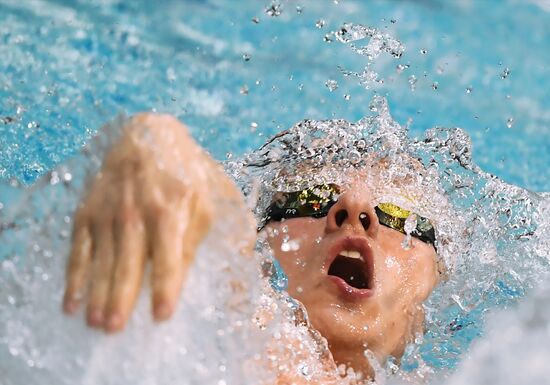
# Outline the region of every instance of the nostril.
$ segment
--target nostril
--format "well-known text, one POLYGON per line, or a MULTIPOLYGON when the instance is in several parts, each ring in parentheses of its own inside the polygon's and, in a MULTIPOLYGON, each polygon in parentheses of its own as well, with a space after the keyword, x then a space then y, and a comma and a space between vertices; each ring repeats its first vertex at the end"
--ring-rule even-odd
POLYGON ((340 227, 347 218, 348 216, 348 214, 346 210, 339 210, 335 215, 335 220, 338 227, 340 227))
POLYGON ((368 214, 363 212, 359 214, 359 218, 364 229, 367 231, 370 225, 370 218, 368 214))

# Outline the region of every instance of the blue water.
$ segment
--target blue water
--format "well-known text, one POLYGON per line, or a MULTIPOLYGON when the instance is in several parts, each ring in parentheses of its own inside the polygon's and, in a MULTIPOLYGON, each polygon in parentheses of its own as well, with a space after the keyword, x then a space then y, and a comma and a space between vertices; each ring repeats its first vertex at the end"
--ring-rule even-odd
POLYGON ((410 117, 413 136, 432 126, 461 126, 473 137, 475 159, 483 168, 515 184, 538 191, 550 190, 546 169, 550 163, 550 92, 547 81, 550 59, 550 12, 530 1, 363 1, 341 0, 280 2, 280 16, 269 16, 264 10, 271 4, 268 0, 241 2, 227 0, 193 1, 125 1, 1 0, 0 9, 0 177, 30 182, 75 152, 100 125, 120 113, 154 110, 174 114, 191 126, 195 137, 220 160, 231 154, 238 155, 261 144, 270 135, 303 118, 340 117, 355 121, 364 116, 373 91, 388 96, 393 115, 404 125, 410 117), (407 49, 400 59, 381 56, 375 65, 386 81, 383 86, 368 91, 357 85, 356 79, 343 77, 337 67, 359 71, 367 61, 339 42, 326 43, 323 38, 327 33, 339 29, 344 22, 360 23, 386 30, 403 42, 407 49), (340 85, 333 93, 324 85, 331 78, 340 85), (414 93, 406 80, 413 74, 418 80, 414 93), (398 75, 396 65, 409 63, 410 67, 398 75), (322 29, 315 26, 318 20, 326 21, 322 29), (251 122, 257 123, 257 129, 251 133, 251 122), (501 79, 507 68, 510 75, 501 79))
MULTIPOLYGON (((42 1, 0 0, 0 181, 0 213, 16 199, 17 191, 5 187, 14 178, 29 184, 56 165, 76 153, 99 127, 117 115, 147 110, 172 113, 189 125, 195 138, 218 159, 234 158, 262 144, 266 138, 304 118, 323 119, 336 117, 354 121, 369 113, 368 105, 375 93, 387 96, 393 117, 403 125, 408 124, 413 137, 434 126, 463 127, 472 137, 475 163, 506 181, 535 191, 550 191, 550 90, 548 83, 550 56, 550 6, 534 1, 337 1, 280 1, 279 16, 269 16, 265 11, 272 3, 267 0, 240 2, 230 0, 145 2, 141 1, 42 1), (368 25, 389 33, 405 45, 406 51, 400 59, 382 54, 373 65, 386 82, 368 90, 357 84, 357 78, 343 76, 338 67, 359 72, 368 60, 337 41, 327 42, 323 38, 346 22, 368 25), (325 82, 335 80, 339 87, 331 92, 325 82), (411 89, 409 78, 414 75, 417 80, 415 90, 411 89), (399 72, 398 65, 409 67, 399 72)), ((470 326, 478 314, 449 313, 450 331, 460 350, 479 334, 479 325, 470 326)), ((25 254, 25 244, 9 241, 2 246, 0 256, 25 254)), ((504 293, 495 302, 524 295, 500 280, 497 289, 504 293)), ((45 216, 38 211, 33 214, 37 223, 45 216)), ((9 239, 9 231, 4 231, 3 239, 9 239)), ((455 349, 453 343, 441 349, 455 349)), ((438 362, 434 366, 446 366, 446 362, 438 362)))

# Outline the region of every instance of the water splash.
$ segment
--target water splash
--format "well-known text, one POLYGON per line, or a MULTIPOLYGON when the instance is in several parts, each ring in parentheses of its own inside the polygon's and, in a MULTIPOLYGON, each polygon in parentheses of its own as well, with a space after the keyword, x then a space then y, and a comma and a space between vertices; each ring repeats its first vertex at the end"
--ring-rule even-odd
POLYGON ((423 137, 414 140, 407 137, 406 129, 392 120, 386 101, 377 96, 370 105, 374 114, 354 123, 341 120, 316 121, 305 120, 279 135, 257 152, 250 155, 238 168, 249 177, 259 178, 262 182, 257 214, 260 221, 264 209, 274 191, 292 191, 326 182, 345 183, 341 176, 351 168, 366 167, 374 161, 390 159, 387 170, 378 170, 367 178, 376 201, 392 196, 394 202, 403 192, 391 186, 401 178, 414 181, 415 188, 430 192, 413 204, 403 201, 397 203, 432 220, 436 227, 438 253, 444 263, 444 280, 426 303, 427 323, 426 334, 416 339, 406 352, 398 371, 390 365, 393 377, 411 384, 434 380, 454 367, 473 340, 482 334, 485 316, 491 310, 512 304, 538 283, 549 268, 548 240, 547 197, 507 184, 477 167, 471 157, 471 140, 461 129, 435 128, 427 131, 423 137), (316 169, 308 174, 284 171, 316 169), (420 160, 422 168, 415 166, 411 159, 420 160))
POLYGON ((358 79, 360 84, 368 89, 377 84, 382 84, 384 81, 372 67, 375 60, 383 53, 387 53, 396 58, 400 58, 405 50, 404 45, 398 40, 389 34, 384 33, 377 29, 359 24, 345 23, 340 29, 332 33, 338 41, 349 46, 352 51, 367 58, 367 63, 361 72, 351 71, 340 67, 341 72, 345 77, 352 76, 358 79), (356 42, 360 41, 368 39, 367 45, 358 45, 356 42))
MULTIPOLYGON (((125 334, 112 338, 87 330, 82 319, 69 319, 60 314, 64 263, 60 263, 67 252, 72 212, 85 185, 85 163, 97 169, 105 149, 117 134, 104 133, 99 144, 73 163, 72 167, 57 170, 20 197, 19 204, 2 209, 2 241, 14 247, 3 251, 0 273, 0 367, 10 381, 65 383, 172 383, 181 377, 201 383, 240 382, 245 378, 252 383, 272 382, 276 376, 320 383, 350 384, 359 381, 356 373, 335 366, 325 341, 309 324, 306 311, 282 290, 286 283, 267 246, 260 238, 255 262, 234 251, 236 229, 244 229, 239 213, 221 202, 217 212, 225 217, 202 248, 174 320, 160 326, 151 323, 147 290, 143 292, 135 315, 125 334), (221 264, 219 255, 226 256, 221 264)), ((410 343, 400 364, 391 360, 377 369, 379 383, 391 372, 391 380, 416 383, 437 378, 453 367, 472 341, 480 335, 486 312, 512 303, 537 284, 548 270, 549 246, 548 197, 507 184, 475 166, 469 137, 460 129, 433 128, 417 139, 409 138, 405 128, 393 120, 385 98, 375 97, 369 107, 372 114, 353 124, 344 120, 303 120, 242 160, 226 162, 226 168, 256 207, 259 222, 274 191, 291 191, 325 182, 346 183, 345 174, 356 169, 366 169, 375 200, 392 199, 395 203, 431 219, 437 230, 437 247, 446 278, 426 303, 426 333, 410 343), (315 169, 315 173, 295 172, 301 169, 315 169)))

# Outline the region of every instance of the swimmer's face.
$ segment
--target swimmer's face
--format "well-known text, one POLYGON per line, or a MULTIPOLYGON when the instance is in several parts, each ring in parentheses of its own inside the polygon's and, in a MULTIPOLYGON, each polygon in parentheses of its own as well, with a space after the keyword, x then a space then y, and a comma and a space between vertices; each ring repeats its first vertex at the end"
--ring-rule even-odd
POLYGON ((289 279, 289 294, 305 305, 312 324, 328 340, 331 351, 337 363, 349 364, 357 370, 371 372, 364 355, 366 349, 371 350, 380 361, 389 356, 400 357, 407 342, 411 341, 415 333, 422 333, 424 315, 422 304, 432 291, 438 280, 436 253, 433 246, 413 237, 408 248, 403 248, 404 234, 380 224, 375 212, 372 196, 364 182, 341 186, 342 192, 337 201, 330 209, 327 216, 320 218, 304 217, 288 219, 281 222, 269 222, 266 228, 270 245, 289 279), (285 236, 289 240, 283 247, 285 236))

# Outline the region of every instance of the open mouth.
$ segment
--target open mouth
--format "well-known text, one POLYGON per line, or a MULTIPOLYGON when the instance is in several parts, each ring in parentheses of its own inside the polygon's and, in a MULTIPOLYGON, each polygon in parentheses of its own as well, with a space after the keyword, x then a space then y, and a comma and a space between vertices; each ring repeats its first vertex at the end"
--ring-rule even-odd
POLYGON ((364 240, 347 238, 336 244, 332 251, 332 260, 330 263, 327 274, 346 294, 353 294, 363 296, 372 294, 373 285, 374 286, 372 257, 369 247, 364 240))
POLYGON ((341 278, 350 286, 359 289, 370 289, 370 276, 367 265, 359 251, 351 250, 342 250, 336 257, 329 268, 328 275, 335 276, 341 278))

